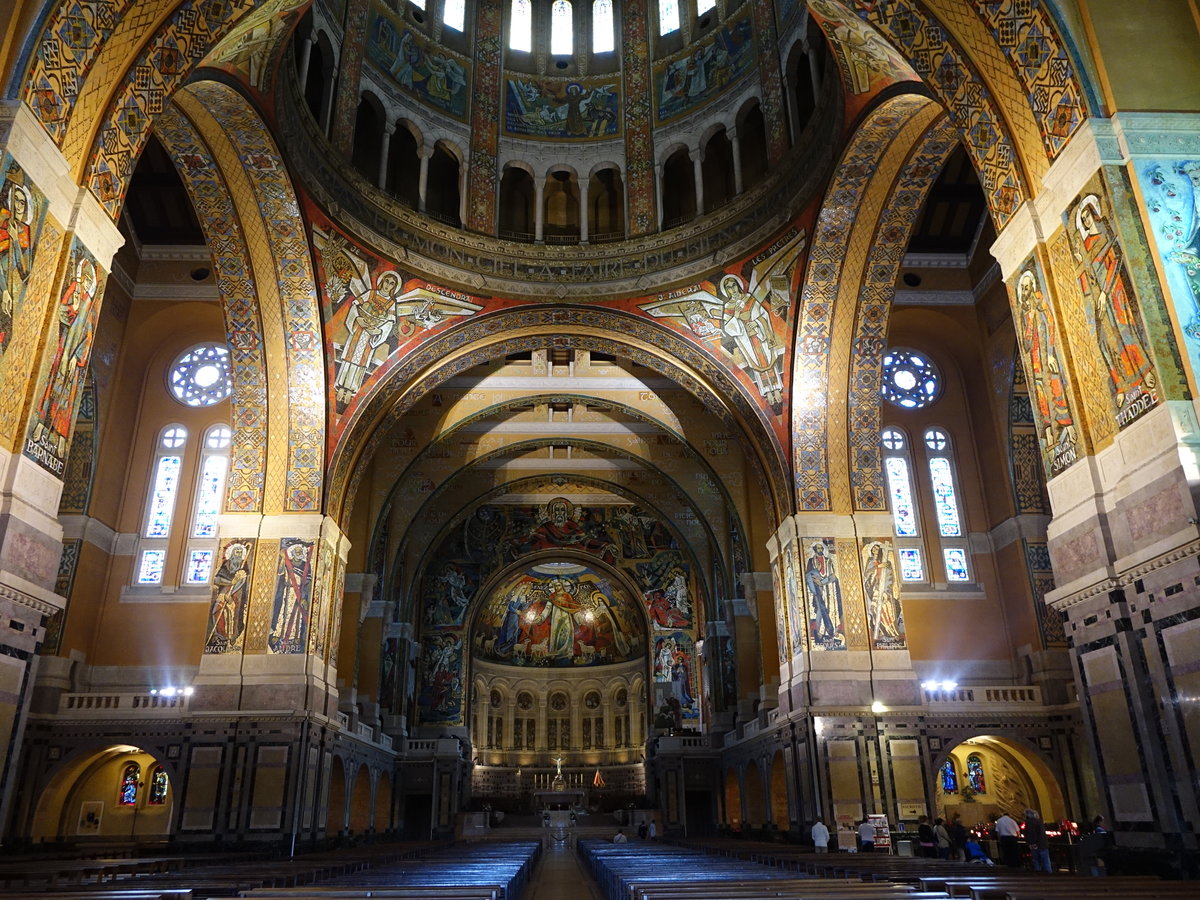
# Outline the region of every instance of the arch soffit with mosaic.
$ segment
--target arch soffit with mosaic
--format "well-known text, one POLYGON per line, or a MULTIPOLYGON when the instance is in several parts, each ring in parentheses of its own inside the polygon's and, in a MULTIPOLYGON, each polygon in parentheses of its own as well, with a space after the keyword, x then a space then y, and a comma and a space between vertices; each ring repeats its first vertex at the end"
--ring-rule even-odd
POLYGON ((174 161, 203 227, 214 265, 233 368, 230 421, 233 427, 226 506, 226 512, 261 512, 268 465, 276 466, 285 458, 286 443, 280 430, 268 428, 268 359, 283 359, 282 347, 268 348, 264 342, 267 332, 279 340, 283 330, 277 321, 271 329, 264 329, 260 317, 264 313, 277 319, 277 310, 258 305, 254 263, 246 243, 238 209, 223 176, 221 165, 191 123, 173 104, 156 120, 155 133, 174 161))
MULTIPOLYGON (((453 494, 459 480, 468 478, 490 461, 510 455, 519 455, 552 445, 568 444, 590 450, 613 451, 611 445, 575 438, 554 437, 533 439, 501 448, 479 457, 458 469, 447 479, 435 488, 404 524, 404 532, 397 528, 395 533, 408 534, 407 527, 414 522, 421 521, 423 511, 436 506, 442 498, 453 494)), ((619 455, 640 464, 643 469, 659 477, 669 489, 673 489, 674 499, 682 509, 690 509, 703 528, 712 550, 713 559, 721 561, 726 572, 732 569, 731 553, 713 532, 713 526, 700 503, 674 478, 662 469, 626 451, 618 451, 619 455)), ((663 519, 664 524, 672 521, 659 506, 639 492, 595 476, 586 476, 607 492, 623 496, 636 505, 655 510, 663 519)), ((736 509, 727 503, 725 511, 731 525, 743 527, 736 509)), ((531 477, 544 480, 563 473, 553 473, 555 460, 548 458, 546 467, 549 471, 531 477)), ((578 482, 585 476, 573 473, 568 477, 578 482)), ((390 524, 399 525, 393 518, 390 524)), ((394 512, 397 507, 394 503, 391 508, 394 512)), ((504 490, 499 496, 512 491, 504 490)), ((505 488, 503 484, 493 488, 505 488)), ((399 544, 406 543, 403 537, 399 544)))
MULTIPOLYGON (((637 421, 654 426, 673 439, 709 477, 716 481, 726 502, 732 509, 736 507, 726 489, 724 481, 696 446, 686 435, 662 420, 626 403, 585 394, 555 392, 514 397, 475 411, 454 422, 451 426, 436 434, 405 466, 398 474, 392 486, 377 504, 378 508, 384 508, 393 500, 401 482, 421 463, 436 446, 451 440, 460 432, 474 423, 481 422, 532 404, 536 407, 558 402, 586 404, 593 408, 601 406, 637 421)), ((593 441, 611 450, 618 449, 629 457, 653 465, 652 459, 638 456, 632 452, 600 441, 593 441)), ((566 438, 556 438, 555 443, 563 443, 566 438)))
POLYGON ((670 378, 702 402, 705 408, 733 431, 748 434, 765 478, 771 527, 789 512, 791 501, 782 451, 764 412, 749 396, 748 391, 723 366, 689 341, 663 327, 628 314, 608 310, 574 307, 560 308, 536 306, 494 313, 458 326, 434 338, 403 359, 381 381, 345 429, 331 456, 328 505, 331 516, 345 515, 352 506, 358 484, 367 467, 358 463, 371 457, 386 434, 419 399, 446 380, 480 364, 512 353, 558 346, 620 355, 670 378))
POLYGON ((858 288, 884 198, 905 159, 927 130, 944 115, 937 103, 924 96, 907 94, 887 99, 874 108, 861 123, 842 155, 818 216, 799 303, 792 375, 792 432, 794 451, 796 504, 799 511, 850 512, 848 445, 845 428, 834 422, 828 411, 839 409, 846 400, 847 383, 833 378, 834 372, 847 371, 851 363, 858 288))
POLYGON ((998 233, 1022 202, 1037 192, 1050 163, 1059 155, 1088 114, 1087 100, 1057 23, 1040 1, 1024 4, 1022 9, 986 0, 846 0, 859 17, 876 28, 911 63, 950 114, 976 167, 998 233))
MULTIPOLYGON (((137 160, 157 116, 170 98, 201 62, 249 13, 264 5, 260 0, 227 0, 217 4, 204 0, 110 0, 90 5, 96 14, 91 20, 79 20, 74 3, 63 3, 47 20, 28 53, 28 62, 20 93, 66 157, 72 172, 90 188, 113 219, 118 216, 137 160), (68 36, 77 36, 77 42, 68 44, 68 36)), ((277 12, 297 9, 308 0, 274 0, 277 12)))
MULTIPOLYGON (((623 498, 633 504, 643 506, 654 513, 676 541, 680 552, 693 568, 693 573, 705 600, 705 618, 713 619, 716 596, 705 571, 700 565, 690 542, 686 541, 671 518, 660 507, 625 487, 592 476, 573 474, 569 479, 578 484, 593 487, 623 498)), ((540 473, 490 488, 465 502, 451 515, 426 544, 428 548, 438 548, 463 521, 479 507, 499 497, 528 488, 555 484, 553 475, 540 473)), ((403 596, 416 596, 416 589, 432 561, 423 555, 421 565, 407 567, 410 573, 403 596)), ((729 571, 724 567, 719 545, 716 541, 707 522, 701 522, 714 550, 713 559, 721 562, 721 576, 727 588, 732 587, 729 571)), ((403 558, 408 550, 403 541, 397 552, 397 559, 403 558)), ((599 559, 591 554, 581 554, 586 559, 599 559)))
POLYGON ((217 155, 225 176, 234 187, 233 196, 245 198, 240 222, 246 229, 256 270, 265 274, 256 280, 260 308, 270 310, 263 320, 266 347, 279 346, 287 365, 268 382, 270 427, 286 428, 287 444, 281 475, 267 486, 266 511, 313 512, 321 509, 324 474, 325 418, 324 411, 325 384, 322 331, 312 259, 290 176, 264 122, 241 94, 226 85, 213 82, 197 82, 180 89, 174 101, 217 155))
POLYGON ((885 511, 889 506, 883 481, 882 460, 880 449, 882 360, 887 341, 888 323, 899 272, 912 232, 928 194, 954 148, 960 144, 957 132, 947 117, 935 121, 918 140, 892 184, 878 216, 859 288, 847 383, 847 436, 853 508, 857 511, 885 511))

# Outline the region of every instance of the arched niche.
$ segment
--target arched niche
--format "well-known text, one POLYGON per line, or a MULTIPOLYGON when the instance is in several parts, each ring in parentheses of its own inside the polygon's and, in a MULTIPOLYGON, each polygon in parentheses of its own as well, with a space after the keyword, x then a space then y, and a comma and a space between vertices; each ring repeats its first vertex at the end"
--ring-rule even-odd
POLYGON ((938 814, 949 820, 957 813, 967 827, 986 822, 990 815, 1006 812, 1021 819, 1026 808, 1036 809, 1047 823, 1068 818, 1069 812, 1059 778, 1034 750, 1008 738, 992 735, 980 735, 961 742, 939 759, 930 779, 936 790, 934 805, 938 814), (981 765, 984 791, 968 790, 968 761, 975 758, 981 765), (946 792, 941 770, 948 760, 953 761, 957 791, 946 792))

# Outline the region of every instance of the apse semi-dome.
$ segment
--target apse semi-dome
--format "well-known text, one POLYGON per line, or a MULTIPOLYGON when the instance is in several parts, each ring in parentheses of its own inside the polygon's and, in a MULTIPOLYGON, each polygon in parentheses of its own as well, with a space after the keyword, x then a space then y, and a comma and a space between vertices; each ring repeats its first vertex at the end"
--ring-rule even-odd
POLYGON ((533 667, 576 668, 627 662, 645 655, 642 617, 628 591, 614 579, 584 564, 562 561, 545 561, 516 569, 501 580, 483 602, 470 637, 476 658, 519 666, 533 667))

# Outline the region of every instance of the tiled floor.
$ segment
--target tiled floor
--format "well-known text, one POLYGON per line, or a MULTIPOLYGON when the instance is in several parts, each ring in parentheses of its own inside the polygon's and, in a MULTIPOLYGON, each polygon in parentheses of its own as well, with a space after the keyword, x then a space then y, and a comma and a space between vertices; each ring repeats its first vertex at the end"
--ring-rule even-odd
POLYGON ((520 900, 604 900, 599 887, 582 867, 575 849, 564 845, 556 845, 544 851, 529 885, 520 900))

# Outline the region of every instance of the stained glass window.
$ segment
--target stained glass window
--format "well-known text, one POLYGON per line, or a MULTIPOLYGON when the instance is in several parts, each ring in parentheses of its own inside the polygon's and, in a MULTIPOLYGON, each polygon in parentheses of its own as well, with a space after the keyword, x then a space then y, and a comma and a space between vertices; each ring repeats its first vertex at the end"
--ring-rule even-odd
POLYGON ((569 55, 573 53, 572 7, 568 0, 555 0, 551 8, 551 54, 556 55, 569 55))
POLYGON ((931 360, 916 351, 893 347, 884 354, 881 391, 887 400, 897 406, 907 409, 923 408, 936 400, 940 392, 941 380, 940 374, 931 360))
POLYGON ((465 19, 465 0, 446 0, 443 13, 443 21, 446 26, 460 32, 464 31, 465 19))
POLYGON ((509 45, 510 49, 517 51, 530 52, 532 48, 532 5, 531 0, 512 0, 509 45))
POLYGON ((162 581, 166 550, 143 550, 136 583, 143 584, 158 584, 162 581))
POLYGON ((914 536, 918 534, 916 514, 912 498, 911 484, 907 460, 898 456, 888 456, 884 461, 893 513, 895 532, 897 536, 914 536))
POLYGON ((593 53, 612 52, 615 48, 615 26, 613 5, 612 0, 593 0, 592 29, 593 53))
POLYGON ((955 794, 958 790, 958 776, 953 758, 948 758, 941 768, 941 782, 943 792, 947 794, 955 794))
POLYGON ((973 753, 967 757, 966 768, 966 779, 971 788, 978 794, 982 794, 986 793, 986 786, 982 761, 979 754, 973 753))
POLYGON ((207 455, 204 459, 197 494, 196 509, 191 536, 201 538, 211 538, 216 536, 218 515, 220 511, 222 493, 229 460, 225 456, 207 455))
POLYGON ((221 402, 229 396, 232 386, 229 351, 224 344, 202 344, 187 351, 178 358, 170 370, 169 380, 171 393, 179 402, 192 407, 208 406, 221 402))
POLYGON ((168 791, 169 782, 167 774, 163 766, 159 765, 152 770, 149 793, 147 800, 148 805, 162 805, 165 803, 168 791))
POLYGON ((905 581, 920 582, 925 580, 925 576, 922 563, 920 550, 916 548, 899 548, 898 552, 900 563, 901 578, 905 581))
POLYGON ((949 460, 945 457, 937 456, 929 459, 929 466, 939 530, 942 536, 961 536, 961 529, 952 472, 949 460))
POLYGON ((660 35, 665 35, 680 29, 680 22, 678 0, 659 0, 659 25, 660 35))
POLYGON ((123 769, 119 792, 119 804, 126 806, 136 806, 140 774, 140 766, 135 762, 129 762, 123 769))
POLYGON ((193 550, 189 551, 189 558, 185 578, 186 584, 204 584, 208 582, 214 554, 212 550, 193 550))
POLYGON ((149 538, 164 538, 169 535, 176 495, 178 491, 181 457, 176 455, 159 457, 155 472, 145 534, 149 538))
POLYGON ((947 577, 948 581, 957 582, 968 582, 970 579, 967 566, 966 550, 962 548, 944 548, 943 553, 947 577))
POLYGON ((716 0, 698 0, 697 5, 697 16, 701 15, 717 6, 716 0))

